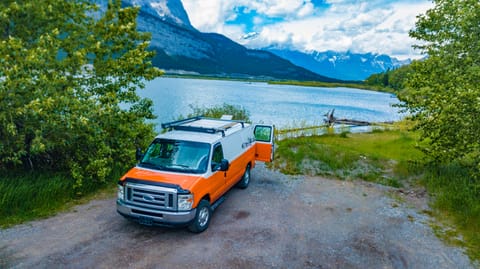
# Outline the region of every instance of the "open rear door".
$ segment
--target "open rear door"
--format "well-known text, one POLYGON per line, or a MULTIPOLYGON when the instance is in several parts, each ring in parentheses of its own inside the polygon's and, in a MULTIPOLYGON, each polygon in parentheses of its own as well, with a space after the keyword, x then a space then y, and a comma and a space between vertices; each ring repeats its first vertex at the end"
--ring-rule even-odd
POLYGON ((265 162, 269 162, 273 161, 274 155, 274 125, 263 125, 257 124, 254 128, 254 134, 256 141, 256 160, 265 162))

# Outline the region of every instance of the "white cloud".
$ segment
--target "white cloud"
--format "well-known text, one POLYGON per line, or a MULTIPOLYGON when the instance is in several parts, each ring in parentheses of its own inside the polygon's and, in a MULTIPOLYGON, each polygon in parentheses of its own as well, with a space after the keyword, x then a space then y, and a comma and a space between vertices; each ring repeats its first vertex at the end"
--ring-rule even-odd
POLYGON ((257 12, 270 16, 275 17, 284 16, 289 17, 293 16, 294 17, 300 17, 311 14, 310 9, 314 8, 311 3, 300 0, 264 0, 262 1, 255 1, 252 3, 256 3, 257 12))
POLYGON ((304 17, 311 15, 314 13, 314 5, 312 3, 308 3, 308 2, 306 3, 298 9, 297 16, 301 18, 304 17))
POLYGON ((222 1, 220 0, 199 1, 195 0, 183 0, 182 2, 186 10, 190 20, 193 26, 200 30, 204 31, 211 32, 219 28, 218 25, 222 25, 224 21, 226 15, 224 10, 222 10, 222 1))
POLYGON ((329 9, 315 10, 311 1, 295 0, 210 0, 206 1, 194 0, 182 0, 193 25, 202 32, 217 32, 225 35, 237 42, 253 48, 259 48, 276 45, 299 50, 315 50, 322 51, 327 50, 384 53, 400 58, 419 57, 411 47, 414 42, 408 35, 408 31, 414 27, 417 15, 434 6, 430 1, 424 0, 420 1, 402 0, 388 2, 377 0, 370 1, 334 0, 328 0, 329 9), (245 25, 235 25, 226 22, 236 19, 235 9, 242 6, 247 7, 246 11, 255 10, 257 14, 264 15, 252 19, 255 29, 259 34, 256 38, 245 40, 240 37, 252 30, 245 25), (265 18, 282 18, 281 22, 265 24, 265 18))
POLYGON ((269 17, 290 18, 301 18, 312 14, 314 10, 313 4, 308 0, 307 1, 301 0, 210 0, 206 1, 196 0, 181 0, 189 16, 191 23, 200 30, 206 30, 208 31, 216 27, 217 24, 225 24, 226 21, 231 20, 235 18, 235 10, 239 7, 246 7, 247 11, 254 10, 259 14, 265 15, 269 17))

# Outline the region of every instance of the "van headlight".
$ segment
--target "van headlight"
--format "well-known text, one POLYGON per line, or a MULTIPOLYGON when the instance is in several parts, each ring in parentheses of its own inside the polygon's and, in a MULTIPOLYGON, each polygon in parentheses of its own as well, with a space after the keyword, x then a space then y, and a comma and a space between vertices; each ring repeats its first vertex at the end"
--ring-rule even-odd
POLYGON ((178 197, 178 205, 177 209, 180 211, 184 211, 191 210, 193 205, 193 195, 191 194, 178 194, 177 199, 178 197))
POLYGON ((117 198, 120 200, 124 200, 124 188, 123 186, 119 184, 118 186, 117 184, 117 198))

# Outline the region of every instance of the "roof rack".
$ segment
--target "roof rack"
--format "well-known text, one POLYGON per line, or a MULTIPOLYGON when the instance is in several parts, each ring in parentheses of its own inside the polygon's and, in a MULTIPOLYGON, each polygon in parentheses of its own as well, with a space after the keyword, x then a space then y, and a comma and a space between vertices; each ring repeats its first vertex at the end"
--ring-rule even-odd
POLYGON ((163 129, 176 130, 209 133, 213 134, 221 131, 223 138, 225 135, 225 131, 238 123, 240 123, 243 129, 245 122, 243 121, 229 120, 212 118, 201 116, 193 117, 181 120, 174 121, 160 124, 163 129), (213 127, 207 127, 195 126, 185 125, 202 119, 212 120, 219 121, 224 121, 226 124, 217 128, 213 127))
POLYGON ((197 120, 199 120, 203 118, 203 116, 195 116, 197 117, 193 117, 185 119, 174 121, 160 124, 163 129, 166 129, 183 124, 196 121, 197 120))

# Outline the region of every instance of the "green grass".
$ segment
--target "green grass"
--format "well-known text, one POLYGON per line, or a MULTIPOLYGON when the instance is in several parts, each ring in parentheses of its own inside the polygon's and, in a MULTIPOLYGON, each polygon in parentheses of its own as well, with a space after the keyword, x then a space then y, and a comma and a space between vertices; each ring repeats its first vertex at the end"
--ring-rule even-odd
POLYGON ((469 256, 480 262, 480 184, 474 181, 470 174, 461 166, 454 163, 442 165, 430 165, 426 171, 425 175, 422 179, 422 183, 426 186, 429 191, 435 195, 435 199, 433 205, 437 210, 434 215, 439 219, 444 219, 447 225, 454 224, 455 229, 436 229, 437 234, 455 244, 466 247, 469 256), (465 240, 457 240, 459 235, 465 240))
POLYGON ((74 181, 65 174, 48 172, 40 173, 31 173, 20 172, 7 175, 4 174, 0 179, 0 227, 4 228, 10 226, 28 221, 51 216, 60 211, 65 210, 79 203, 83 202, 94 194, 101 192, 109 191, 113 188, 115 179, 108 183, 96 183, 85 184, 81 190, 77 190, 74 190, 74 181), (84 194, 81 195, 77 194, 80 191, 84 194))
POLYGON ((64 176, 60 175, 44 175, 27 174, 20 176, 15 176, 5 177, 0 180, 0 226, 4 227, 13 224, 19 223, 33 219, 48 216, 57 209, 62 207, 74 194, 73 187, 73 182, 70 180, 66 180, 64 176))
POLYGON ((342 179, 361 179, 397 187, 401 185, 400 180, 413 168, 415 161, 423 157, 422 151, 415 149, 416 137, 412 134, 405 131, 398 130, 394 131, 377 131, 370 133, 352 134, 344 133, 283 139, 278 144, 276 161, 273 165, 284 173, 289 174, 304 174, 333 176, 342 179), (401 173, 395 173, 395 171, 408 171, 401 173))

